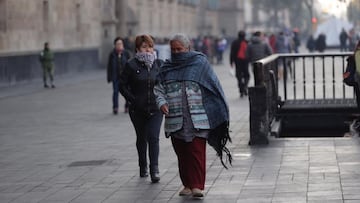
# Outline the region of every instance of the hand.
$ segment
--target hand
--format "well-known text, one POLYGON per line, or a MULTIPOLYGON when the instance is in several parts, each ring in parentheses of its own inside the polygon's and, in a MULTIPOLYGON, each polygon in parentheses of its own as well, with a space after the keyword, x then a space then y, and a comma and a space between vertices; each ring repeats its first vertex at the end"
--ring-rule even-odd
POLYGON ((168 106, 169 105, 165 104, 161 106, 160 109, 163 114, 168 115, 169 111, 168 106))

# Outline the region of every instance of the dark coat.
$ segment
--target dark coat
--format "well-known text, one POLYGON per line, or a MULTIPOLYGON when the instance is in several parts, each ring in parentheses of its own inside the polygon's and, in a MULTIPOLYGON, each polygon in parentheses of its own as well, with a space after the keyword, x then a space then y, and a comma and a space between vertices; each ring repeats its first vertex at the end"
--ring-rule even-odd
POLYGON ((325 51, 327 45, 326 44, 326 36, 324 34, 320 34, 317 39, 315 43, 316 43, 316 49, 320 52, 324 52, 324 49, 325 51))
POLYGON ((144 63, 135 58, 131 58, 126 64, 124 70, 120 76, 119 85, 120 92, 130 104, 129 110, 132 111, 132 110, 146 115, 150 115, 154 113, 159 111, 155 100, 155 96, 153 92, 153 89, 156 82, 156 77, 159 71, 163 61, 159 59, 156 59, 153 64, 151 69, 148 69, 144 63))
POLYGON ((236 63, 234 62, 240 58, 238 58, 238 54, 240 47, 241 43, 244 42, 245 42, 247 46, 248 44, 248 42, 244 39, 246 38, 243 37, 239 38, 233 41, 231 45, 230 56, 230 64, 236 63))
POLYGON ((265 43, 258 37, 253 36, 251 39, 251 43, 248 46, 246 51, 246 55, 249 61, 252 62, 256 61, 272 54, 272 50, 269 45, 265 43))
POLYGON ((123 51, 121 55, 121 64, 118 64, 117 58, 118 56, 117 52, 114 49, 109 55, 108 59, 107 70, 107 82, 109 83, 118 80, 124 68, 126 63, 130 58, 130 54, 127 50, 123 50, 123 51))
POLYGON ((235 62, 235 61, 237 57, 238 49, 239 51, 241 41, 238 39, 237 39, 233 41, 231 45, 230 56, 230 64, 236 63, 235 62))

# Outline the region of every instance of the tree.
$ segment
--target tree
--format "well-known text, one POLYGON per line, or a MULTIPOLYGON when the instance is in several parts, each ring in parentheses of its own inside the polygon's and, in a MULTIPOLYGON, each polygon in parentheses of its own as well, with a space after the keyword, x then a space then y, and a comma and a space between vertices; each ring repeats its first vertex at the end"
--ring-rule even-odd
POLYGON ((355 1, 352 1, 348 6, 348 11, 347 16, 348 14, 348 19, 356 24, 359 21, 360 17, 360 3, 355 1))
POLYGON ((284 26, 283 25, 281 20, 282 16, 279 14, 288 9, 290 15, 289 19, 293 27, 301 27, 307 30, 311 30, 311 19, 313 16, 313 0, 295 0, 297 1, 291 0, 252 0, 253 4, 257 6, 261 10, 265 11, 269 15, 267 25, 270 27, 280 28, 284 26))
POLYGON ((279 14, 280 11, 286 9, 288 5, 292 4, 294 2, 291 0, 252 0, 253 4, 257 4, 259 9, 260 9, 267 12, 270 15, 269 18, 275 20, 272 22, 268 22, 268 25, 275 27, 280 27, 279 14))

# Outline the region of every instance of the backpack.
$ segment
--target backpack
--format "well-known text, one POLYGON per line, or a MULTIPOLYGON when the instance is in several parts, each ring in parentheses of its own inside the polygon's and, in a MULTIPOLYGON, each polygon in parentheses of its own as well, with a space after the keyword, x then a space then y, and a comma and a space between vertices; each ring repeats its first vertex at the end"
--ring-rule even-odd
POLYGON ((237 54, 237 58, 242 59, 246 59, 246 55, 247 43, 244 41, 243 41, 240 43, 240 47, 237 54))
POLYGON ((343 74, 343 81, 346 85, 350 86, 354 86, 356 85, 355 78, 356 67, 355 66, 355 61, 354 56, 349 56, 347 59, 347 63, 345 72, 343 74))

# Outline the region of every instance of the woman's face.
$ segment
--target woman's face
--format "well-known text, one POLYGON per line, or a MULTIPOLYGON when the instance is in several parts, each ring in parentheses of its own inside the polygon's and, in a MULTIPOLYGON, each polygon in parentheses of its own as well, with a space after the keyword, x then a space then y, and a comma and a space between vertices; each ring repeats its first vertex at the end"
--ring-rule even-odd
POLYGON ((150 45, 146 42, 143 42, 139 48, 136 50, 139 52, 146 52, 153 53, 154 49, 154 47, 150 45))
POLYGON ((179 53, 188 52, 189 50, 189 48, 184 46, 181 42, 177 41, 171 41, 170 44, 171 49, 171 53, 179 53))
POLYGON ((115 44, 115 47, 116 51, 121 52, 124 48, 123 41, 121 40, 117 40, 115 44))

